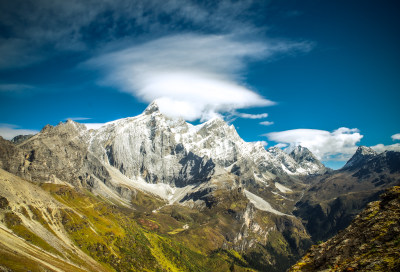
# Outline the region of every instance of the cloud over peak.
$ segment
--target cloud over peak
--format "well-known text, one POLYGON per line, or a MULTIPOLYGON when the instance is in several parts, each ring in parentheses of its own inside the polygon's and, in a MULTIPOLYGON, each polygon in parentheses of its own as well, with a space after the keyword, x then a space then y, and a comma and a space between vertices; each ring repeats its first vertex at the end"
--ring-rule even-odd
MULTIPOLYGON (((308 46, 301 43, 291 43, 259 41, 244 41, 231 35, 180 34, 161 38, 96 57, 87 62, 86 66, 103 71, 105 75, 102 84, 112 85, 146 102, 150 102, 157 99, 161 111, 172 116, 178 116, 191 121, 199 119, 206 120, 225 112, 233 112, 237 109, 271 106, 275 103, 263 97, 243 83, 243 72, 249 61, 264 59, 282 53, 309 50, 308 46)), ((259 118, 261 117, 242 114, 244 118, 259 118)))
POLYGON ((349 159, 353 155, 357 148, 357 143, 363 138, 358 129, 350 129, 345 127, 341 127, 331 132, 323 130, 311 129, 296 129, 265 134, 268 138, 268 139, 282 144, 295 145, 300 145, 306 147, 315 155, 320 159, 325 161, 332 160, 344 161, 349 159))

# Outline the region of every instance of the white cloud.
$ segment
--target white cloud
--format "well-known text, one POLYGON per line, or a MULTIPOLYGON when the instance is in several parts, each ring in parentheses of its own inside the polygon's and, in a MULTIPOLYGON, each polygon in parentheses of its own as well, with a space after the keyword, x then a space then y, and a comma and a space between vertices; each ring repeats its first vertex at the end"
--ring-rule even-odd
POLYGON ((285 144, 294 145, 300 145, 306 147, 315 155, 320 159, 326 161, 334 159, 335 160, 347 160, 353 155, 357 148, 356 144, 363 138, 358 129, 351 129, 342 127, 332 132, 322 130, 310 129, 297 129, 265 134, 269 140, 285 144))
POLYGON ((65 118, 64 120, 68 120, 79 121, 89 120, 93 118, 81 117, 67 117, 69 118, 65 118))
POLYGON ((21 135, 35 134, 39 132, 40 131, 27 129, 22 129, 15 125, 9 124, 0 124, 0 136, 1 136, 5 139, 10 140, 16 136, 21 135))
POLYGON ((400 140, 400 133, 396 133, 398 134, 395 134, 391 136, 392 140, 400 140))
POLYGON ((273 147, 284 148, 288 147, 288 144, 279 143, 277 144, 273 147))
POLYGON ((241 73, 245 68, 248 61, 268 58, 277 54, 311 50, 308 43, 294 43, 279 41, 247 42, 229 35, 208 35, 186 34, 170 36, 162 38, 103 55, 87 62, 86 66, 104 71, 106 76, 102 83, 108 85, 113 85, 125 91, 146 102, 150 102, 157 99, 161 111, 171 116, 178 116, 190 121, 199 119, 206 120, 225 112, 233 112, 238 109, 269 106, 275 103, 261 96, 241 83, 243 79, 241 73))
POLYGON ((268 144, 268 142, 264 141, 257 141, 253 143, 259 143, 262 144, 265 148, 268 144))
POLYGON ((83 123, 86 127, 88 130, 93 129, 95 130, 101 127, 107 123, 83 123))
POLYGON ((233 114, 241 118, 250 119, 260 119, 268 117, 268 113, 254 114, 242 113, 236 112, 233 114))
POLYGON ((274 122, 270 121, 262 121, 264 122, 260 122, 260 124, 265 126, 269 126, 274 124, 274 122))
POLYGON ((374 146, 371 146, 371 148, 375 150, 375 151, 380 153, 386 151, 396 151, 400 152, 400 144, 398 143, 390 145, 388 145, 378 144, 374 146))
MULTIPOLYGON (((400 152, 400 143, 396 143, 391 145, 378 144, 374 146, 371 146, 371 148, 375 150, 375 151, 380 153, 386 151, 396 151, 400 152)), ((391 136, 391 137, 393 141, 398 140, 400 140, 400 133, 398 133, 391 136)))

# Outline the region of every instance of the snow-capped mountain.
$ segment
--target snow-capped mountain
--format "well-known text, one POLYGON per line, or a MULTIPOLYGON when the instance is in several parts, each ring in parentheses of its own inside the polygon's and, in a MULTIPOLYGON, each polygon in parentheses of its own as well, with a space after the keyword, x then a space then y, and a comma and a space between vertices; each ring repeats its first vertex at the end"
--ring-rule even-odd
POLYGON ((305 147, 299 145, 294 147, 293 148, 289 154, 295 161, 299 164, 300 168, 298 172, 302 169, 307 173, 305 174, 323 174, 326 170, 325 166, 314 156, 310 150, 305 147))
POLYGON ((226 176, 233 175, 239 184, 258 184, 262 186, 273 184, 273 180, 277 178, 319 173, 324 172, 325 168, 307 149, 299 147, 293 154, 287 154, 278 148, 271 148, 267 150, 259 143, 245 142, 238 134, 233 125, 229 125, 220 118, 215 118, 197 126, 193 126, 181 119, 171 119, 160 112, 156 103, 152 102, 140 116, 121 119, 108 123, 96 130, 89 132, 88 150, 95 157, 99 159, 106 168, 111 167, 118 170, 125 178, 135 181, 140 181, 150 184, 165 184, 173 188, 182 188, 186 186, 204 183, 219 176, 226 176))
MULTIPOLYGON (((241 186, 265 198, 273 205, 279 205, 277 198, 272 196, 272 192, 278 195, 287 193, 292 185, 302 183, 299 179, 302 175, 321 173, 325 171, 325 167, 306 149, 299 147, 289 155, 278 148, 265 149, 260 142, 245 142, 238 134, 233 125, 229 125, 220 118, 215 118, 199 125, 195 126, 180 119, 169 118, 160 112, 157 104, 153 101, 141 115, 109 122, 97 129, 88 129, 83 125, 70 120, 55 127, 47 126, 39 133, 18 145, 29 153, 24 160, 24 166, 19 167, 20 175, 30 180, 57 179, 87 186, 108 197, 130 199, 133 188, 152 193, 171 202, 188 201, 193 199, 195 194, 197 201, 200 190, 204 194, 222 186, 234 187, 241 186)), ((287 207, 283 207, 283 211, 287 211, 287 207)))
POLYGON ((355 153, 343 167, 342 169, 348 169, 360 166, 361 165, 368 161, 370 159, 379 154, 371 148, 369 147, 363 146, 359 146, 356 151, 355 153))

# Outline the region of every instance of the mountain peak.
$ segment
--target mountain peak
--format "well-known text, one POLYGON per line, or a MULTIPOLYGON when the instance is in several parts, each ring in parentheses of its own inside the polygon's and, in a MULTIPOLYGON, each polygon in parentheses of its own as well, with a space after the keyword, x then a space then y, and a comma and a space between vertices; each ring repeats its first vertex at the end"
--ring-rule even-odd
POLYGON ((144 111, 144 114, 149 115, 155 112, 159 112, 159 107, 156 101, 154 101, 150 103, 144 111))
POLYGON ((205 122, 205 124, 209 125, 214 124, 226 124, 226 123, 221 117, 217 116, 218 117, 213 117, 213 118, 205 122))
POLYGON ((372 149, 372 148, 365 146, 359 146, 355 154, 366 155, 377 155, 377 152, 372 149))
POLYGON ((359 146, 355 153, 344 166, 343 169, 346 169, 351 168, 360 164, 360 163, 364 163, 368 160, 377 155, 379 154, 371 148, 369 147, 363 146, 359 146))
POLYGON ((317 159, 313 153, 307 148, 300 145, 296 145, 298 146, 293 147, 289 153, 290 156, 298 162, 299 162, 305 159, 310 160, 317 160, 317 159))

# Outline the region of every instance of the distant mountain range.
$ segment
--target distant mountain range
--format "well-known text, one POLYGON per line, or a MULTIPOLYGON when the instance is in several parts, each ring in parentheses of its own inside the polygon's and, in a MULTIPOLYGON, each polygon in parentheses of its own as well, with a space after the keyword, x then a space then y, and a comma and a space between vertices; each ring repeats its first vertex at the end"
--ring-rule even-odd
MULTIPOLYGON (((195 127, 181 119, 172 119, 162 114, 154 102, 139 116, 109 122, 95 130, 88 130, 85 125, 70 120, 54 127, 47 125, 36 135, 19 137, 10 142, 0 138, 0 160, 2 188, 0 194, 2 225, 0 236, 9 239, 10 243, 0 243, 0 247, 14 265, 19 256, 11 252, 18 247, 33 265, 50 269, 71 265, 71 271, 77 267, 91 271, 100 269, 124 271, 148 269, 152 271, 182 270, 187 271, 244 271, 251 269, 262 271, 284 271, 300 257, 311 244, 328 238, 349 225, 350 221, 372 200, 386 188, 400 183, 400 152, 377 153, 366 147, 361 147, 342 169, 334 171, 326 168, 306 147, 297 146, 285 151, 275 147, 266 150, 261 143, 244 142, 234 128, 218 117, 195 127), (40 262, 31 244, 50 255, 40 262), (93 261, 85 266, 81 264, 86 255, 93 261), (140 245, 129 251, 129 243, 140 245), (23 240, 14 240, 19 235, 23 240)), ((0 261, 1 266, 12 268, 11 264, 0 261)))

